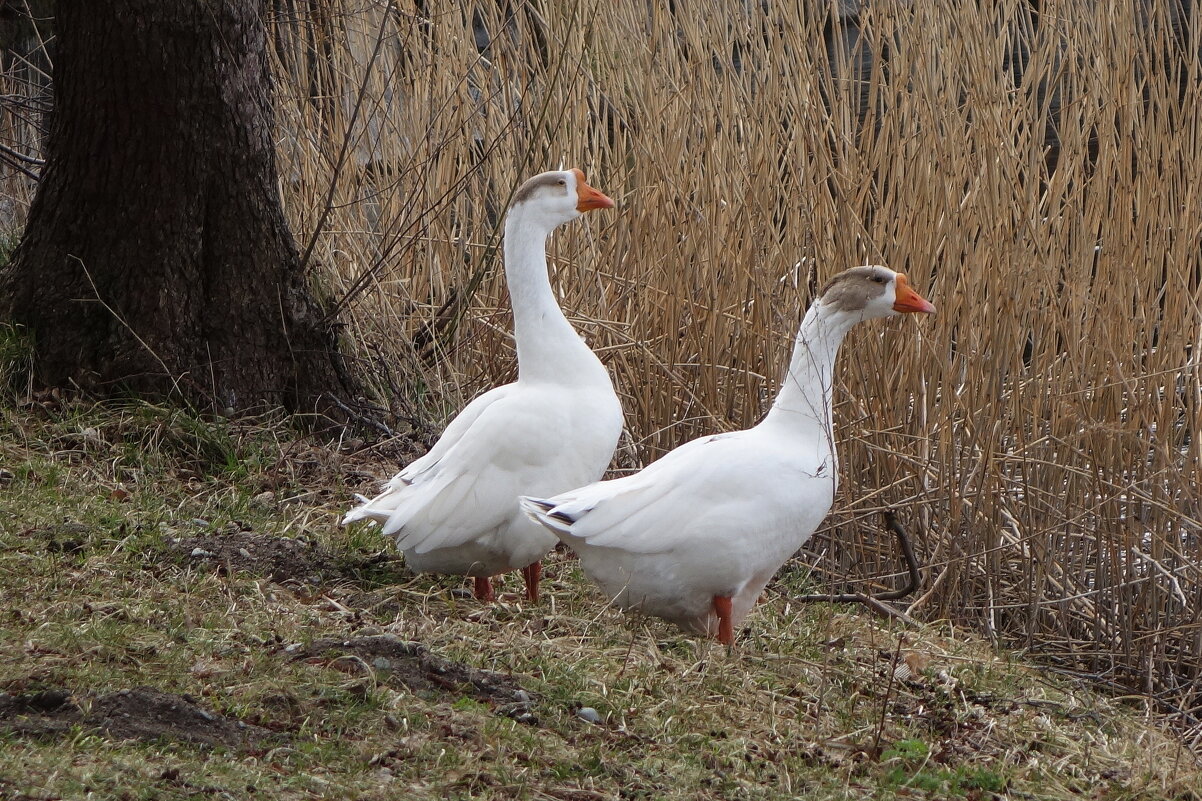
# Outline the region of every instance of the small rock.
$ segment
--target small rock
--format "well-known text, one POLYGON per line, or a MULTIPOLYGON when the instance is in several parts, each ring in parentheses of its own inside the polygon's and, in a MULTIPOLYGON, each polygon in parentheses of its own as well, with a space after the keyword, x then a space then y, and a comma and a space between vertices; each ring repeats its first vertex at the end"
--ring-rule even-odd
POLYGON ((189 521, 190 525, 200 528, 208 528, 211 524, 207 521, 203 519, 199 518, 194 518, 189 521))
POLYGON ((202 548, 196 546, 191 553, 191 556, 195 558, 207 558, 215 556, 213 553, 202 548))
POLYGON ((0 468, 0 486, 6 485, 15 480, 16 476, 14 472, 5 468, 0 468))
POLYGON ((385 657, 379 656, 372 661, 372 665, 375 669, 383 671, 391 670, 391 661, 385 657))
POLYGON ((529 704, 531 701, 531 696, 526 691, 519 689, 514 694, 515 702, 523 704, 529 704))
POLYGON ((302 647, 302 643, 294 643, 285 647, 284 650, 287 653, 292 653, 298 650, 302 647))
POLYGON ((103 443, 104 441, 103 437, 98 429, 94 427, 89 427, 82 430, 80 434, 85 443, 91 445, 98 445, 103 443))
POLYGON ((271 491, 265 491, 254 496, 253 501, 256 503, 264 505, 269 505, 273 503, 275 499, 275 493, 271 491))
POLYGON ((242 547, 238 549, 238 553, 244 558, 250 559, 251 555, 248 549, 242 547))
POLYGON ((524 712, 513 718, 516 722, 529 725, 538 725, 538 720, 537 716, 529 712, 524 712))
POLYGON ((596 709, 589 707, 581 707, 576 713, 579 718, 586 721, 594 724, 598 724, 602 723, 603 719, 596 709))

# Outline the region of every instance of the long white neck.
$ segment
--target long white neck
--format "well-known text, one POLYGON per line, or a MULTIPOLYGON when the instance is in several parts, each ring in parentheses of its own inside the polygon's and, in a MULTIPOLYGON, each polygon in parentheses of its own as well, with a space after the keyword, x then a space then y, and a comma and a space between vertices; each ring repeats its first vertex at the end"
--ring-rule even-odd
POLYGON ((808 310, 797 335, 787 374, 770 411, 760 425, 778 427, 782 430, 804 432, 820 431, 827 439, 832 436, 833 403, 832 394, 835 359, 840 345, 855 321, 855 316, 832 312, 823 308, 822 303, 815 303, 808 310))
POLYGON ((519 382, 535 382, 576 383, 601 380, 610 385, 608 373, 562 313, 550 285, 546 257, 546 240, 554 226, 548 228, 544 221, 529 218, 520 205, 512 208, 506 218, 504 245, 505 272, 514 318, 514 327, 519 369, 519 382))

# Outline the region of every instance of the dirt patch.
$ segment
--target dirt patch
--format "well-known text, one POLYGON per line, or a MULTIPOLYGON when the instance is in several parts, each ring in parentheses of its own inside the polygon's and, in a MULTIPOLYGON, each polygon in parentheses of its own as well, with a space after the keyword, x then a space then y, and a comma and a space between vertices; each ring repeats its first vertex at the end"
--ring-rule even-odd
POLYGON ((537 718, 532 711, 533 697, 511 676, 470 666, 447 659, 431 652, 420 643, 404 641, 390 634, 346 639, 328 638, 317 640, 307 646, 295 645, 284 650, 294 659, 326 664, 349 673, 372 672, 380 680, 394 687, 404 687, 419 697, 429 700, 444 700, 468 697, 487 705, 499 713, 524 723, 537 724, 537 718))
POLYGON ((206 533, 183 537, 169 542, 164 552, 171 560, 199 566, 206 566, 224 574, 243 572, 266 577, 279 584, 322 585, 341 582, 377 584, 384 583, 398 583, 407 579, 398 556, 391 554, 354 555, 335 552, 313 541, 271 536, 245 530, 226 533, 206 533))
POLYGON ((200 706, 185 696, 164 693, 145 686, 104 695, 76 695, 64 690, 50 690, 24 695, 0 694, 0 731, 35 737, 50 737, 64 734, 77 726, 95 730, 112 739, 150 741, 165 739, 210 747, 222 747, 240 751, 260 751, 287 741, 285 735, 215 713, 200 706))

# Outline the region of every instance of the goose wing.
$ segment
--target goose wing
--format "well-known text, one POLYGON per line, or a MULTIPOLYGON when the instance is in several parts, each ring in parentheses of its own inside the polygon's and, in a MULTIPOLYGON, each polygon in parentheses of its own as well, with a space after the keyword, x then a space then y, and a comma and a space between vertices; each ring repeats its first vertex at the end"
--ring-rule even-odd
MULTIPOLYGON (((700 531, 712 532, 713 536, 740 536, 740 529, 761 530, 761 518, 775 519, 793 503, 804 503, 805 481, 798 487, 799 472, 774 448, 764 449, 764 443, 744 431, 693 440, 633 476, 596 483, 546 500, 523 498, 524 510, 571 545, 575 539, 591 547, 607 547, 635 553, 660 553, 683 547, 705 547, 695 539, 700 531)), ((829 498, 829 489, 814 495, 820 494, 829 498)))
POLYGON ((461 545, 506 523, 512 517, 517 496, 529 488, 532 476, 540 476, 563 452, 562 438, 546 434, 562 425, 562 414, 537 393, 524 392, 512 384, 491 391, 472 402, 450 425, 431 451, 405 468, 386 485, 384 492, 347 514, 346 521, 368 518, 381 523, 384 534, 395 537, 398 547, 424 553, 434 549, 461 545))

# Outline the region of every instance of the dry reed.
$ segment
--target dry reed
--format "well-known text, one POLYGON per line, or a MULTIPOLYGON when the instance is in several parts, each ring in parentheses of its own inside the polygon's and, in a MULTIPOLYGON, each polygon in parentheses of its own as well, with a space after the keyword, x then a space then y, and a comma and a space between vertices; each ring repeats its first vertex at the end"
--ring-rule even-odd
POLYGON ((823 582, 887 583, 901 565, 887 534, 867 525, 888 505, 920 529, 927 585, 913 612, 966 621, 1073 671, 1145 691, 1195 725, 1202 701, 1191 688, 1202 666, 1202 506, 1199 502, 1202 323, 1199 288, 1202 166, 1197 18, 1175 26, 1163 4, 1046 2, 1036 17, 1025 0, 983 0, 977 4, 869 3, 855 32, 837 27, 798 4, 677 3, 577 0, 468 5, 276 0, 270 22, 278 65, 279 150, 285 202, 318 284, 340 307, 347 343, 396 417, 437 425, 469 397, 516 372, 498 247, 500 219, 510 191, 524 176, 556 165, 579 166, 619 204, 555 235, 552 273, 564 308, 611 368, 624 404, 632 442, 617 457, 618 470, 645 462, 695 435, 753 424, 774 392, 810 283, 852 264, 883 263, 902 271, 940 307, 938 317, 863 327, 846 343, 836 398, 844 483, 833 516, 806 558, 823 582), (1017 50, 1027 54, 1022 74, 1002 66, 1017 50), (1052 160, 1045 134, 1050 117, 1060 138, 1052 160), (876 54, 862 74, 846 66, 876 54))

